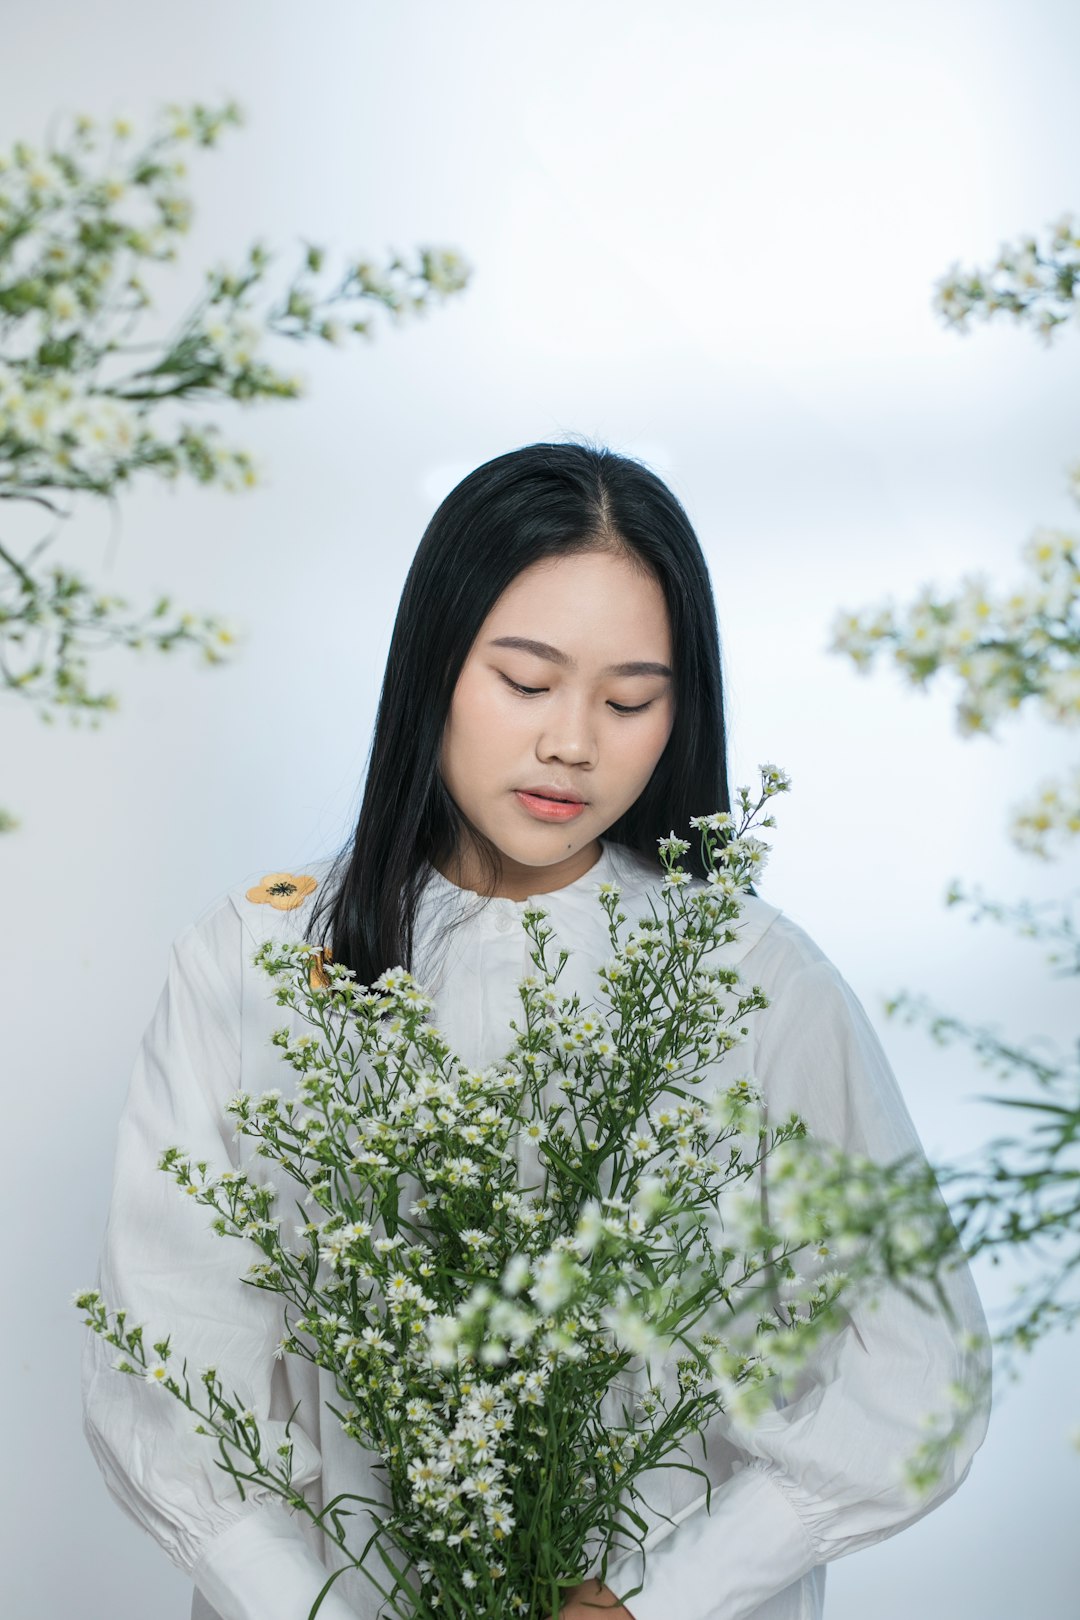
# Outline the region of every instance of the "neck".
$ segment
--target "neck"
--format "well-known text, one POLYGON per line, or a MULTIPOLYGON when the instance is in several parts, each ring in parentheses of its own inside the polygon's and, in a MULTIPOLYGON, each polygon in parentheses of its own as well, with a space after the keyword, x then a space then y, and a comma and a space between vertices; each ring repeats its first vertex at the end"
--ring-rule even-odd
POLYGON ((558 891, 585 875, 599 860, 603 851, 600 839, 595 839, 562 861, 542 866, 529 866, 502 855, 493 888, 486 887, 484 873, 475 854, 463 856, 460 850, 448 860, 433 863, 442 876, 457 886, 492 898, 503 898, 520 902, 530 897, 558 891))

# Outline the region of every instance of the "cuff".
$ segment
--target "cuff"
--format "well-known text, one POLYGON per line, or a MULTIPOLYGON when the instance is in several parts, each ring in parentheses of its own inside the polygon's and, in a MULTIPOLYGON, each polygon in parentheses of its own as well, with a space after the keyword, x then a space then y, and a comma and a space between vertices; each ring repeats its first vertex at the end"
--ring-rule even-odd
POLYGON ((753 1615, 761 1604, 796 1581, 822 1561, 784 1490, 762 1468, 746 1465, 712 1493, 710 1511, 705 1510, 704 1501, 672 1530, 661 1526, 661 1537, 651 1549, 646 1541, 644 1576, 636 1549, 609 1568, 605 1583, 619 1599, 641 1580, 641 1592, 623 1600, 634 1620, 708 1620, 709 1616, 723 1615, 725 1620, 740 1620, 753 1615))
MULTIPOLYGON (((223 1530, 202 1553, 190 1574, 197 1588, 222 1620, 305 1620, 330 1574, 306 1539, 300 1524, 284 1503, 273 1499, 261 1501, 223 1530)), ((319 1620, 356 1620, 355 1611, 344 1602, 337 1583, 328 1593, 319 1610, 319 1620)))

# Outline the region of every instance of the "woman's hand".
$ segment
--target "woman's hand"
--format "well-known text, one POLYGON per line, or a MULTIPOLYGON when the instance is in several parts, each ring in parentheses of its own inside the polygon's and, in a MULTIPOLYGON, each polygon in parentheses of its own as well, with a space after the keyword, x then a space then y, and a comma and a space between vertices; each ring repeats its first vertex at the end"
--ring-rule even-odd
POLYGON ((618 1603, 614 1593, 597 1578, 593 1577, 569 1590, 561 1608, 559 1620, 635 1620, 631 1611, 618 1603))

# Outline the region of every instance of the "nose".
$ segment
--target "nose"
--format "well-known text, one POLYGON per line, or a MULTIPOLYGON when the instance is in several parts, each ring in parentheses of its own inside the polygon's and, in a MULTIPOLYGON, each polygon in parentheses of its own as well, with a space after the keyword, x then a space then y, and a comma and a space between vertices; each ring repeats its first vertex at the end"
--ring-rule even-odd
POLYGON ((537 756, 539 760, 557 762, 591 769, 596 763, 598 750, 595 728, 590 720, 587 701, 567 695, 545 714, 543 729, 537 743, 537 756))

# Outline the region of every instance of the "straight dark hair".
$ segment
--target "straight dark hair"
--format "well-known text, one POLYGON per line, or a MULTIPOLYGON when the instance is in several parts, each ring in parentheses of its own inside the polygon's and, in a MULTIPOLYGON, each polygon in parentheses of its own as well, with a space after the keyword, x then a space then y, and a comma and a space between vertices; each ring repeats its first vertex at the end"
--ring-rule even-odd
POLYGON ((427 525, 406 578, 395 621, 370 749, 364 794, 354 835, 336 857, 311 917, 307 938, 328 945, 333 960, 353 969, 359 982, 369 986, 386 968, 412 965, 415 915, 425 879, 425 863, 444 864, 468 837, 495 880, 500 852, 458 809, 438 770, 441 740, 459 674, 483 623, 502 593, 523 570, 542 560, 593 551, 616 553, 656 577, 666 598, 673 652, 674 714, 672 734, 645 788, 631 807, 601 836, 637 851, 662 870, 656 842, 673 831, 691 842, 683 863, 696 876, 705 877, 691 816, 730 809, 720 645, 711 582, 696 534, 683 507, 668 487, 645 464, 588 442, 536 443, 500 455, 472 471, 446 496, 427 525))

